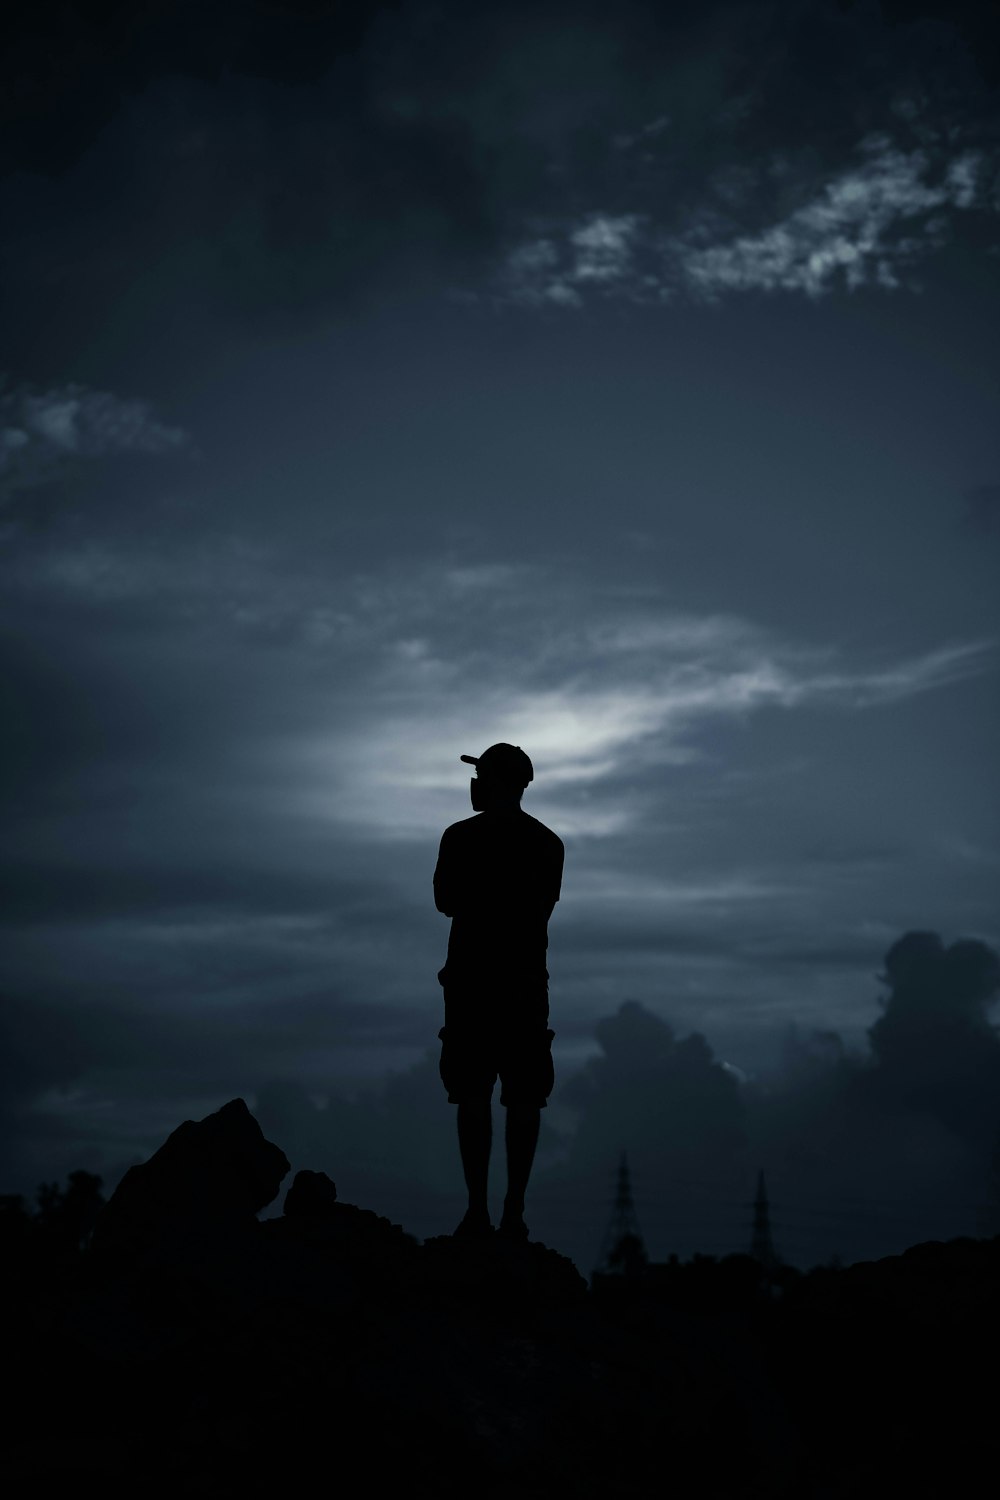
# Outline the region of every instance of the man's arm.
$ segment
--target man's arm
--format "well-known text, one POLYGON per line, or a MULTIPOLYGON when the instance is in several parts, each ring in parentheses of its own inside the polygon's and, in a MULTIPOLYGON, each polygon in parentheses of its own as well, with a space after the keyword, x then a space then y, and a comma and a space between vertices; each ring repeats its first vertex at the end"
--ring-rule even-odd
POLYGON ((550 917, 555 905, 558 901, 561 893, 561 884, 564 862, 564 845, 557 835, 555 839, 551 856, 546 917, 546 922, 550 917))
POLYGON ((441 839, 438 857, 433 879, 433 885, 436 909, 448 917, 453 917, 453 893, 451 873, 450 843, 447 829, 441 839))

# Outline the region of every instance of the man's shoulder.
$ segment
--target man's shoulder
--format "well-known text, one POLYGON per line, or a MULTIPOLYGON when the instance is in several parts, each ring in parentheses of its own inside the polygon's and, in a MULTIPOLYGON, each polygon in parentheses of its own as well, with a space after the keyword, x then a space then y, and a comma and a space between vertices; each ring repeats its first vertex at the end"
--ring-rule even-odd
POLYGON ((450 825, 444 831, 441 841, 458 842, 479 839, 487 840, 499 837, 509 837, 510 833, 546 845, 554 852, 563 850, 563 842, 556 833, 536 818, 521 809, 515 817, 494 818, 485 813, 478 813, 450 825))
POLYGON ((522 810, 522 816, 530 827, 530 836, 535 838, 540 842, 548 844, 553 850, 563 850, 564 846, 560 837, 546 825, 522 810))
POLYGON ((446 827, 442 835, 442 839, 461 838, 468 835, 473 825, 479 824, 481 820, 481 814, 475 814, 470 817, 456 822, 446 827))

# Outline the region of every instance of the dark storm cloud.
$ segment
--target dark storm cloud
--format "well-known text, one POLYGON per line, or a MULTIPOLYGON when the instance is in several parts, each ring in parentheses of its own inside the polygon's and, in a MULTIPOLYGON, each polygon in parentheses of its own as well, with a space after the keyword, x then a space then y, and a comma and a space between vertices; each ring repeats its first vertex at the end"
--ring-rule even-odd
POLYGON ((43 0, 16 8, 9 19, 3 55, 4 166, 53 173, 63 170, 80 155, 126 100, 156 78, 176 73, 217 80, 225 70, 270 76, 289 84, 314 80, 340 55, 355 49, 376 16, 395 8, 390 0, 286 0, 277 5, 258 0, 135 0, 101 5, 43 0))
POLYGON ((365 997, 342 992, 328 984, 314 993, 281 993, 279 998, 234 1002, 221 1007, 190 995, 170 994, 157 1003, 109 998, 84 982, 70 1001, 39 994, 0 997, 0 1031, 3 1039, 2 1112, 0 1116, 0 1159, 6 1179, 28 1184, 36 1156, 42 1173, 54 1156, 80 1161, 114 1179, 130 1162, 144 1157, 160 1132, 170 1131, 182 1115, 203 1113, 215 1100, 252 1094, 263 1078, 296 1080, 297 1086, 325 1087, 351 1064, 359 1077, 382 1069, 387 1054, 409 1055, 423 1038, 409 1008, 371 1004, 365 997), (311 1069, 302 1066, 305 1051, 314 1059, 311 1069), (158 1086, 151 1092, 149 1081, 155 1074, 158 1086))
MULTIPOLYGON (((315 82, 339 60, 367 47, 386 60, 389 76, 404 77, 409 92, 421 77, 429 91, 454 90, 458 68, 475 77, 500 54, 534 38, 545 45, 524 54, 525 91, 549 83, 546 61, 602 77, 596 57, 601 50, 624 52, 630 74, 643 84, 670 54, 698 39, 705 6, 621 3, 609 19, 606 5, 577 3, 403 4, 388 0, 295 0, 278 5, 261 0, 188 0, 95 6, 40 2, 14 11, 6 32, 3 87, 6 163, 50 173, 66 169, 127 99, 159 77, 180 74, 217 81, 225 72, 271 78, 287 85, 315 82)), ((796 17, 777 17, 765 5, 715 6, 710 23, 717 40, 738 37, 752 57, 753 42, 768 59, 768 80, 783 76, 789 53, 800 60, 794 103, 820 113, 815 84, 850 62, 867 70, 861 85, 877 78, 886 53, 924 59, 941 53, 959 36, 979 67, 991 74, 1000 50, 995 12, 973 0, 933 4, 887 0, 879 6, 881 29, 850 0, 801 6, 796 17), (858 56, 853 46, 861 32, 881 43, 858 56)), ((751 71, 737 50, 732 58, 724 51, 716 68, 726 82, 745 85, 751 71)), ((769 108, 782 108, 769 88, 769 108)))
POLYGON ((965 940, 946 947, 936 933, 914 931, 898 941, 886 954, 884 980, 890 991, 883 1014, 868 1032, 879 1065, 878 1076, 886 1093, 910 1109, 928 1112, 961 1136, 981 1143, 1000 1131, 1000 1038, 987 1016, 1000 988, 1000 957, 981 941, 965 940))
MULTIPOLYGON (((599 955, 613 960, 647 951, 668 959, 677 956, 708 959, 715 965, 759 966, 762 971, 772 974, 786 970, 859 971, 872 963, 872 941, 862 941, 855 935, 845 935, 843 943, 796 943, 777 936, 762 940, 755 924, 745 931, 729 909, 722 931, 716 914, 704 911, 701 921, 686 925, 670 920, 651 921, 649 912, 607 915, 599 927, 570 914, 561 925, 562 936, 571 941, 574 960, 599 955)), ((728 901, 724 888, 716 893, 720 902, 728 901)))
POLYGON ((756 1152, 771 1164, 799 1244, 837 1233, 853 1255, 886 1253, 886 1247, 925 1237, 978 1232, 988 1206, 988 1167, 1000 1130, 1000 1037, 988 1018, 1000 977, 996 951, 980 941, 963 940, 946 947, 937 934, 912 932, 893 943, 884 958, 882 1015, 869 1027, 870 1049, 860 1054, 844 1048, 835 1033, 790 1036, 782 1070, 755 1093, 756 1152), (814 1226, 796 1210, 796 1201, 818 1215, 814 1226))
MULTIPOLYGON (((114 545, 75 552, 60 535, 53 549, 25 547, 12 606, 33 628, 6 636, 9 920, 23 923, 64 917, 190 908, 313 913, 325 904, 356 909, 348 889, 372 903, 388 868, 382 844, 398 847, 400 876, 409 879, 431 860, 438 832, 454 810, 456 744, 510 734, 531 744, 540 773, 540 810, 569 835, 593 840, 584 870, 578 865, 566 939, 583 957, 598 931, 610 949, 653 953, 713 946, 719 958, 754 960, 741 920, 801 891, 799 836, 759 798, 775 773, 765 764, 755 776, 756 799, 719 780, 701 737, 769 711, 853 715, 932 691, 988 668, 989 653, 961 648, 893 664, 848 665, 764 633, 745 620, 695 617, 609 599, 583 628, 575 617, 578 586, 551 579, 542 596, 531 570, 439 568, 395 578, 331 577, 281 559, 210 546, 207 561, 114 545), (713 863, 719 849, 741 841, 762 853, 722 872, 713 863), (661 868, 661 824, 683 878, 667 879, 661 868), (674 801, 664 803, 664 766, 673 767, 674 801)), ((851 877, 875 878, 863 831, 840 824, 836 839, 826 837, 814 881, 830 886, 826 865, 834 855, 851 877)), ((796 782, 784 774, 781 797, 794 799, 796 782)))
POLYGON ((162 1070, 182 1097, 215 1095, 242 1078, 245 1088, 256 1082, 265 1056, 273 1075, 280 1076, 283 1064, 290 1076, 301 1077, 301 1051, 304 1041, 318 1052, 388 1043, 407 1046, 421 1039, 411 1011, 386 1005, 374 1009, 363 999, 332 991, 233 1004, 222 1009, 189 1005, 138 1009, 120 1001, 112 1002, 95 993, 85 996, 82 1004, 61 1002, 34 995, 29 1001, 4 999, 4 1027, 11 1088, 25 1097, 42 1087, 66 1089, 92 1074, 105 1081, 114 1075, 116 1098, 141 1098, 150 1069, 162 1070))
MULTIPOLYGON (((758 1079, 747 1080, 723 1061, 701 1033, 683 1034, 668 1021, 669 1010, 626 1001, 596 1024, 597 1053, 563 1080, 548 1117, 530 1218, 538 1233, 565 1248, 586 1268, 596 1257, 612 1175, 622 1148, 628 1151, 641 1222, 653 1254, 732 1253, 748 1245, 750 1199, 760 1166, 768 1173, 780 1252, 799 1264, 896 1253, 917 1238, 976 1232, 987 1209, 990 1162, 1000 1131, 1000 1041, 986 1014, 997 992, 998 955, 986 945, 969 939, 946 947, 935 934, 908 933, 885 956, 883 1016, 871 1026, 871 1048, 854 1052, 833 1031, 787 1032, 780 1064, 758 1079)), ((434 1101, 439 1085, 432 1053, 354 1105, 338 1094, 318 1101, 293 1084, 265 1085, 260 1092, 262 1118, 298 1164, 319 1166, 354 1190, 373 1193, 384 1212, 420 1218, 422 1232, 440 1232, 455 1205, 440 1198, 448 1186, 455 1148, 434 1101)))
MULTIPOLYGON (((680 291, 710 297, 745 288, 822 291, 835 280, 892 287, 981 199, 994 146, 976 95, 983 90, 957 36, 886 26, 872 15, 816 2, 778 19, 767 5, 700 7, 520 5, 310 7, 296 14, 236 3, 209 7, 165 6, 103 21, 61 19, 48 30, 67 42, 63 67, 15 68, 24 172, 8 184, 5 261, 10 354, 33 371, 121 320, 166 340, 175 312, 185 321, 225 309, 260 320, 269 310, 296 321, 375 290, 429 279, 438 290, 538 305, 572 305, 591 295, 650 300, 680 291), (65 327, 30 333, 21 326, 19 287, 34 294, 75 286, 65 327), (45 181, 29 174, 41 166, 63 173, 45 181)), ((32 19, 23 44, 31 56, 61 45, 32 19)))
POLYGON ((936 924, 993 937, 988 694, 995 624, 977 598, 968 546, 949 553, 934 507, 993 459, 967 456, 981 408, 968 307, 896 295, 885 336, 868 328, 893 286, 985 218, 993 127, 959 28, 885 25, 874 7, 525 5, 229 5, 108 7, 76 29, 71 8, 26 10, 12 48, 18 165, 3 192, 7 359, 36 380, 4 409, 6 472, 17 479, 3 522, 4 982, 16 1041, 6 1187, 83 1164, 110 1176, 190 1115, 259 1093, 263 1123, 289 1152, 415 1228, 413 1191, 441 1194, 459 1175, 433 1054, 446 927, 429 898, 439 831, 468 809, 460 754, 506 738, 530 748, 538 772, 527 805, 567 839, 567 884, 552 926, 553 1016, 562 1082, 601 1047, 587 1080, 548 1110, 542 1168, 576 1163, 589 1227, 611 1181, 621 1109, 634 1125, 647 1204, 667 1179, 693 1177, 684 1211, 661 1196, 653 1249, 730 1247, 761 1163, 784 1201, 808 1200, 810 1160, 826 1195, 850 1195, 854 1158, 865 1157, 863 1193, 917 1203, 921 1181, 971 1183, 972 1148, 943 1116, 863 1092, 884 1062, 856 1049, 873 1017, 874 972, 898 932, 936 924), (726 1063, 755 1074, 790 1017, 837 1033, 799 1043, 779 1086, 740 1091, 726 1063), (642 275, 662 278, 666 252, 680 296, 629 321, 642 275), (365 1197, 366 1183, 391 1180, 407 1210, 365 1197), (631 1102, 615 1079, 634 1060, 644 1086, 631 1102), (697 1239, 710 1178, 715 1227, 697 1239))
MULTIPOLYGON (((379 15, 392 15, 392 7, 358 6, 352 19, 333 6, 317 17, 271 14, 252 4, 205 7, 173 7, 136 28, 139 42, 178 13, 166 45, 154 35, 137 52, 126 47, 104 68, 100 36, 79 51, 83 87, 59 110, 41 93, 40 162, 34 161, 35 132, 27 125, 12 137, 25 143, 26 166, 60 166, 63 174, 43 180, 23 172, 9 183, 6 273, 40 290, 72 283, 78 292, 61 332, 67 344, 120 316, 124 302, 149 331, 175 305, 202 315, 213 306, 263 314, 268 307, 315 311, 324 298, 358 289, 388 262, 397 267, 421 249, 438 253, 482 238, 486 206, 479 160, 462 117, 415 115, 393 99, 381 105, 357 46, 379 15), (78 304, 82 288, 93 304, 88 311, 78 304)), ((17 323, 17 301, 10 297, 7 316, 17 323)), ((43 347, 60 336, 50 327, 42 336, 43 347)))
MULTIPOLYGON (((995 6, 981 4, 981 0, 879 0, 879 8, 884 19, 893 26, 910 26, 930 23, 949 28, 955 28, 961 36, 988 86, 995 88, 1000 81, 1000 14, 995 6)), ((857 6, 858 0, 838 0, 844 10, 851 10, 857 6)))
POLYGON ((591 1221, 570 1248, 585 1261, 595 1254, 593 1216, 620 1146, 633 1150, 653 1250, 737 1247, 755 1169, 763 1160, 783 1201, 874 1199, 906 1167, 872 1240, 855 1235, 844 1213, 830 1221, 841 1236, 795 1230, 786 1253, 821 1259, 833 1248, 863 1254, 921 1218, 915 1151, 929 1151, 940 1223, 959 1223, 976 1178, 971 1151, 939 1116, 894 1115, 879 1092, 858 1116, 859 1066, 841 1048, 815 1089, 783 1081, 753 1111, 722 1063, 742 1017, 783 1022, 824 977, 828 1015, 846 1002, 870 1013, 870 980, 886 944, 855 928, 862 870, 885 907, 886 857, 907 864, 906 846, 874 850, 866 823, 820 840, 806 880, 789 830, 795 778, 769 764, 727 782, 705 728, 773 713, 855 719, 934 692, 989 663, 981 652, 858 661, 778 637, 743 619, 678 613, 658 599, 599 595, 584 624, 575 605, 582 584, 550 576, 540 606, 537 568, 450 566, 324 578, 291 554, 216 551, 203 572, 111 543, 105 572, 54 573, 44 546, 26 549, 16 605, 38 628, 10 645, 25 723, 51 760, 23 751, 24 774, 11 804, 6 958, 22 1078, 8 1122, 11 1184, 30 1186, 31 1164, 61 1156, 110 1176, 175 1124, 231 1095, 262 1095, 271 1133, 301 1164, 328 1170, 352 1195, 429 1233, 448 1228, 456 1163, 433 1058, 406 1066, 433 1039, 442 936, 429 905, 429 878, 438 831, 456 813, 457 753, 513 724, 536 755, 540 791, 571 848, 565 908, 553 921, 554 1001, 567 1081, 595 1019, 640 979, 638 1019, 663 1045, 638 1048, 648 1084, 629 1097, 635 1142, 621 1140, 621 1101, 608 1080, 636 1061, 628 1024, 601 1030, 614 1058, 553 1104, 546 1135, 552 1242, 567 1243, 559 1212, 591 1221), (393 1082, 352 1104, 331 1079, 374 1075, 400 1068, 393 1082), (866 1131, 881 1142, 859 1183, 850 1178, 852 1156, 871 1147, 866 1131), (853 890, 850 921, 829 903, 830 879, 853 890), (795 1155, 803 1139, 818 1143, 821 1171, 795 1155), (573 1125, 586 1114, 585 1151, 573 1145, 573 1125))
POLYGON ((283 911, 312 915, 328 912, 331 902, 357 919, 368 902, 373 910, 381 906, 383 887, 328 875, 319 880, 315 874, 295 870, 234 868, 231 862, 211 864, 193 857, 189 863, 172 868, 161 859, 143 866, 140 858, 121 868, 102 868, 105 851, 91 855, 82 847, 75 862, 32 865, 28 860, 0 875, 0 923, 19 927, 25 924, 96 922, 114 917, 124 920, 143 914, 211 910, 245 913, 283 911))

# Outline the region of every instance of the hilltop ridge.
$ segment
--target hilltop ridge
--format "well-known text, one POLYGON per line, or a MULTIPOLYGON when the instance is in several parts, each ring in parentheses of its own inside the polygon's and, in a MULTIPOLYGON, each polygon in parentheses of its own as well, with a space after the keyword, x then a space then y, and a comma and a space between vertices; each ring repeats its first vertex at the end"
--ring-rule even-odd
POLYGON ((594 1293, 570 1261, 545 1245, 435 1238, 420 1244, 401 1227, 338 1198, 335 1184, 322 1172, 297 1173, 279 1219, 257 1220, 291 1168, 239 1099, 200 1122, 185 1122, 147 1163, 130 1170, 101 1214, 87 1252, 8 1245, 7 1374, 15 1376, 6 1472, 41 1492, 93 1482, 106 1494, 256 1494, 319 1474, 325 1483, 358 1482, 418 1495, 623 1496, 649 1494, 650 1478, 679 1494, 846 1497, 935 1477, 954 1486, 988 1456, 993 1388, 969 1353, 972 1340, 992 1352, 1000 1319, 1000 1240, 924 1245, 890 1260, 836 1270, 768 1275, 748 1257, 702 1258, 594 1293))

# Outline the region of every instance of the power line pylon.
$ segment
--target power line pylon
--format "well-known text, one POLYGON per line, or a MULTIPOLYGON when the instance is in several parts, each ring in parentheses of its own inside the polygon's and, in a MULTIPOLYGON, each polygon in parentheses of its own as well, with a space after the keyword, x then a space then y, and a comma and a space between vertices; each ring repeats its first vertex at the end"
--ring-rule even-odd
POLYGON ((649 1259, 639 1226, 633 1198, 626 1152, 622 1151, 619 1164, 616 1193, 597 1268, 599 1274, 617 1276, 636 1276, 648 1266, 649 1259))
POLYGON ((764 1173, 761 1169, 758 1174, 757 1191, 753 1206, 754 1210, 750 1254, 767 1271, 775 1269, 780 1263, 774 1245, 771 1233, 769 1203, 766 1190, 764 1173))

